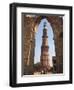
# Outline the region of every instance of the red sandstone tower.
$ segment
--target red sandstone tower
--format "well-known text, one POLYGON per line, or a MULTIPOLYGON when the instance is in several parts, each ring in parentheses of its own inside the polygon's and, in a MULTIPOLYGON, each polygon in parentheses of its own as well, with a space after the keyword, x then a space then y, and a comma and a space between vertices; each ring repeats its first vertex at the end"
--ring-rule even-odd
POLYGON ((46 25, 46 21, 44 24, 43 34, 42 39, 41 54, 41 58, 40 56, 41 60, 40 59, 41 64, 41 68, 42 67, 41 69, 44 73, 44 71, 49 72, 50 70, 50 65, 49 60, 50 62, 49 57, 49 52, 48 39, 46 25))

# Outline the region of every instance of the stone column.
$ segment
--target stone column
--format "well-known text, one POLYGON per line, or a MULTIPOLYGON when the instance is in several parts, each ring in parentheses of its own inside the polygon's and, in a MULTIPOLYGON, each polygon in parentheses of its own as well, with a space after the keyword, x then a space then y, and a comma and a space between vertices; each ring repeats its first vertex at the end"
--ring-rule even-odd
POLYGON ((26 75, 31 74, 33 74, 33 70, 34 60, 34 46, 35 40, 34 42, 35 37, 35 33, 33 29, 35 28, 33 28, 34 26, 33 27, 34 21, 32 17, 27 17, 27 16, 23 14, 23 21, 24 19, 23 23, 24 23, 23 27, 22 31, 23 29, 22 34, 23 38, 21 39, 23 40, 22 43, 23 50, 22 48, 23 54, 22 58, 23 56, 22 60, 23 58, 23 64, 24 62, 23 67, 24 67, 23 74, 28 74, 26 75))
POLYGON ((63 73, 63 21, 61 17, 58 18, 58 20, 57 18, 53 24, 54 33, 55 37, 54 36, 55 41, 54 39, 55 42, 55 46, 56 56, 56 73, 63 73))

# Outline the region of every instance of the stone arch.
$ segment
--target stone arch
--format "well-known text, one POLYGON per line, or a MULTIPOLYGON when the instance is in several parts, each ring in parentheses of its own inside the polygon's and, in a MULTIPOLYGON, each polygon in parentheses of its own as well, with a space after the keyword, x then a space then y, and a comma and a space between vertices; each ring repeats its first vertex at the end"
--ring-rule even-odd
MULTIPOLYGON (((42 19, 46 18, 51 25, 54 35, 55 48, 56 54, 56 72, 58 73, 62 73, 63 71, 63 37, 61 37, 63 33, 63 21, 62 17, 58 16, 38 16, 36 19, 35 24, 34 28, 35 26, 35 32, 39 24, 42 19)), ((54 62, 53 61, 53 63, 54 63, 54 62)))
POLYGON ((42 19, 46 18, 51 25, 51 26, 53 30, 54 36, 55 45, 56 55, 56 65, 55 63, 56 69, 56 73, 62 73, 63 71, 63 38, 59 36, 61 36, 61 32, 63 32, 63 21, 62 17, 54 15, 44 16, 39 15, 37 16, 33 16, 29 15, 31 16, 25 16, 27 15, 23 14, 22 15, 23 26, 22 27, 24 28, 22 28, 24 35, 24 49, 26 49, 22 52, 24 52, 23 55, 25 58, 23 58, 24 60, 25 62, 26 60, 25 67, 27 64, 28 68, 31 68, 28 70, 32 72, 33 68, 34 60, 34 54, 35 40, 35 34, 37 27, 42 19), (29 56, 29 52, 30 50, 30 54, 29 56))

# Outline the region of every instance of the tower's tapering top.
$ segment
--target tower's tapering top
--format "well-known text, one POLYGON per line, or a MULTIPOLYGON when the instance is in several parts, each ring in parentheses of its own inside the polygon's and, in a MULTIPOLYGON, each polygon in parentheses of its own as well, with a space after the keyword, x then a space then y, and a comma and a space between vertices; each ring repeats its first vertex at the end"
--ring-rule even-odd
POLYGON ((48 36, 47 35, 47 31, 46 22, 44 22, 43 31, 43 38, 47 38, 48 36))
POLYGON ((46 26, 46 22, 44 22, 44 29, 46 26))

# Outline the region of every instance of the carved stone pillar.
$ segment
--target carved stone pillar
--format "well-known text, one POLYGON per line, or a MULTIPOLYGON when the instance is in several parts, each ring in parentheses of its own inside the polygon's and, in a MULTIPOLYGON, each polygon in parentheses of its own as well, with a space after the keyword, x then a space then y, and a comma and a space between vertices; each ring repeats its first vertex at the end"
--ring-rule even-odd
POLYGON ((23 35, 22 39, 23 40, 22 43, 23 50, 22 48, 23 54, 22 58, 23 56, 22 60, 23 58, 23 64, 24 62, 23 67, 24 67, 23 74, 33 74, 33 70, 34 58, 34 49, 35 37, 35 33, 33 28, 34 26, 33 27, 34 23, 34 19, 31 17, 27 17, 27 16, 23 14, 23 21, 24 25, 23 23, 23 30, 22 28, 23 32, 22 30, 22 37, 23 35))
POLYGON ((56 58, 56 73, 63 73, 63 21, 61 17, 59 17, 59 18, 55 20, 52 26, 52 27, 54 30, 54 38, 55 44, 56 58))

